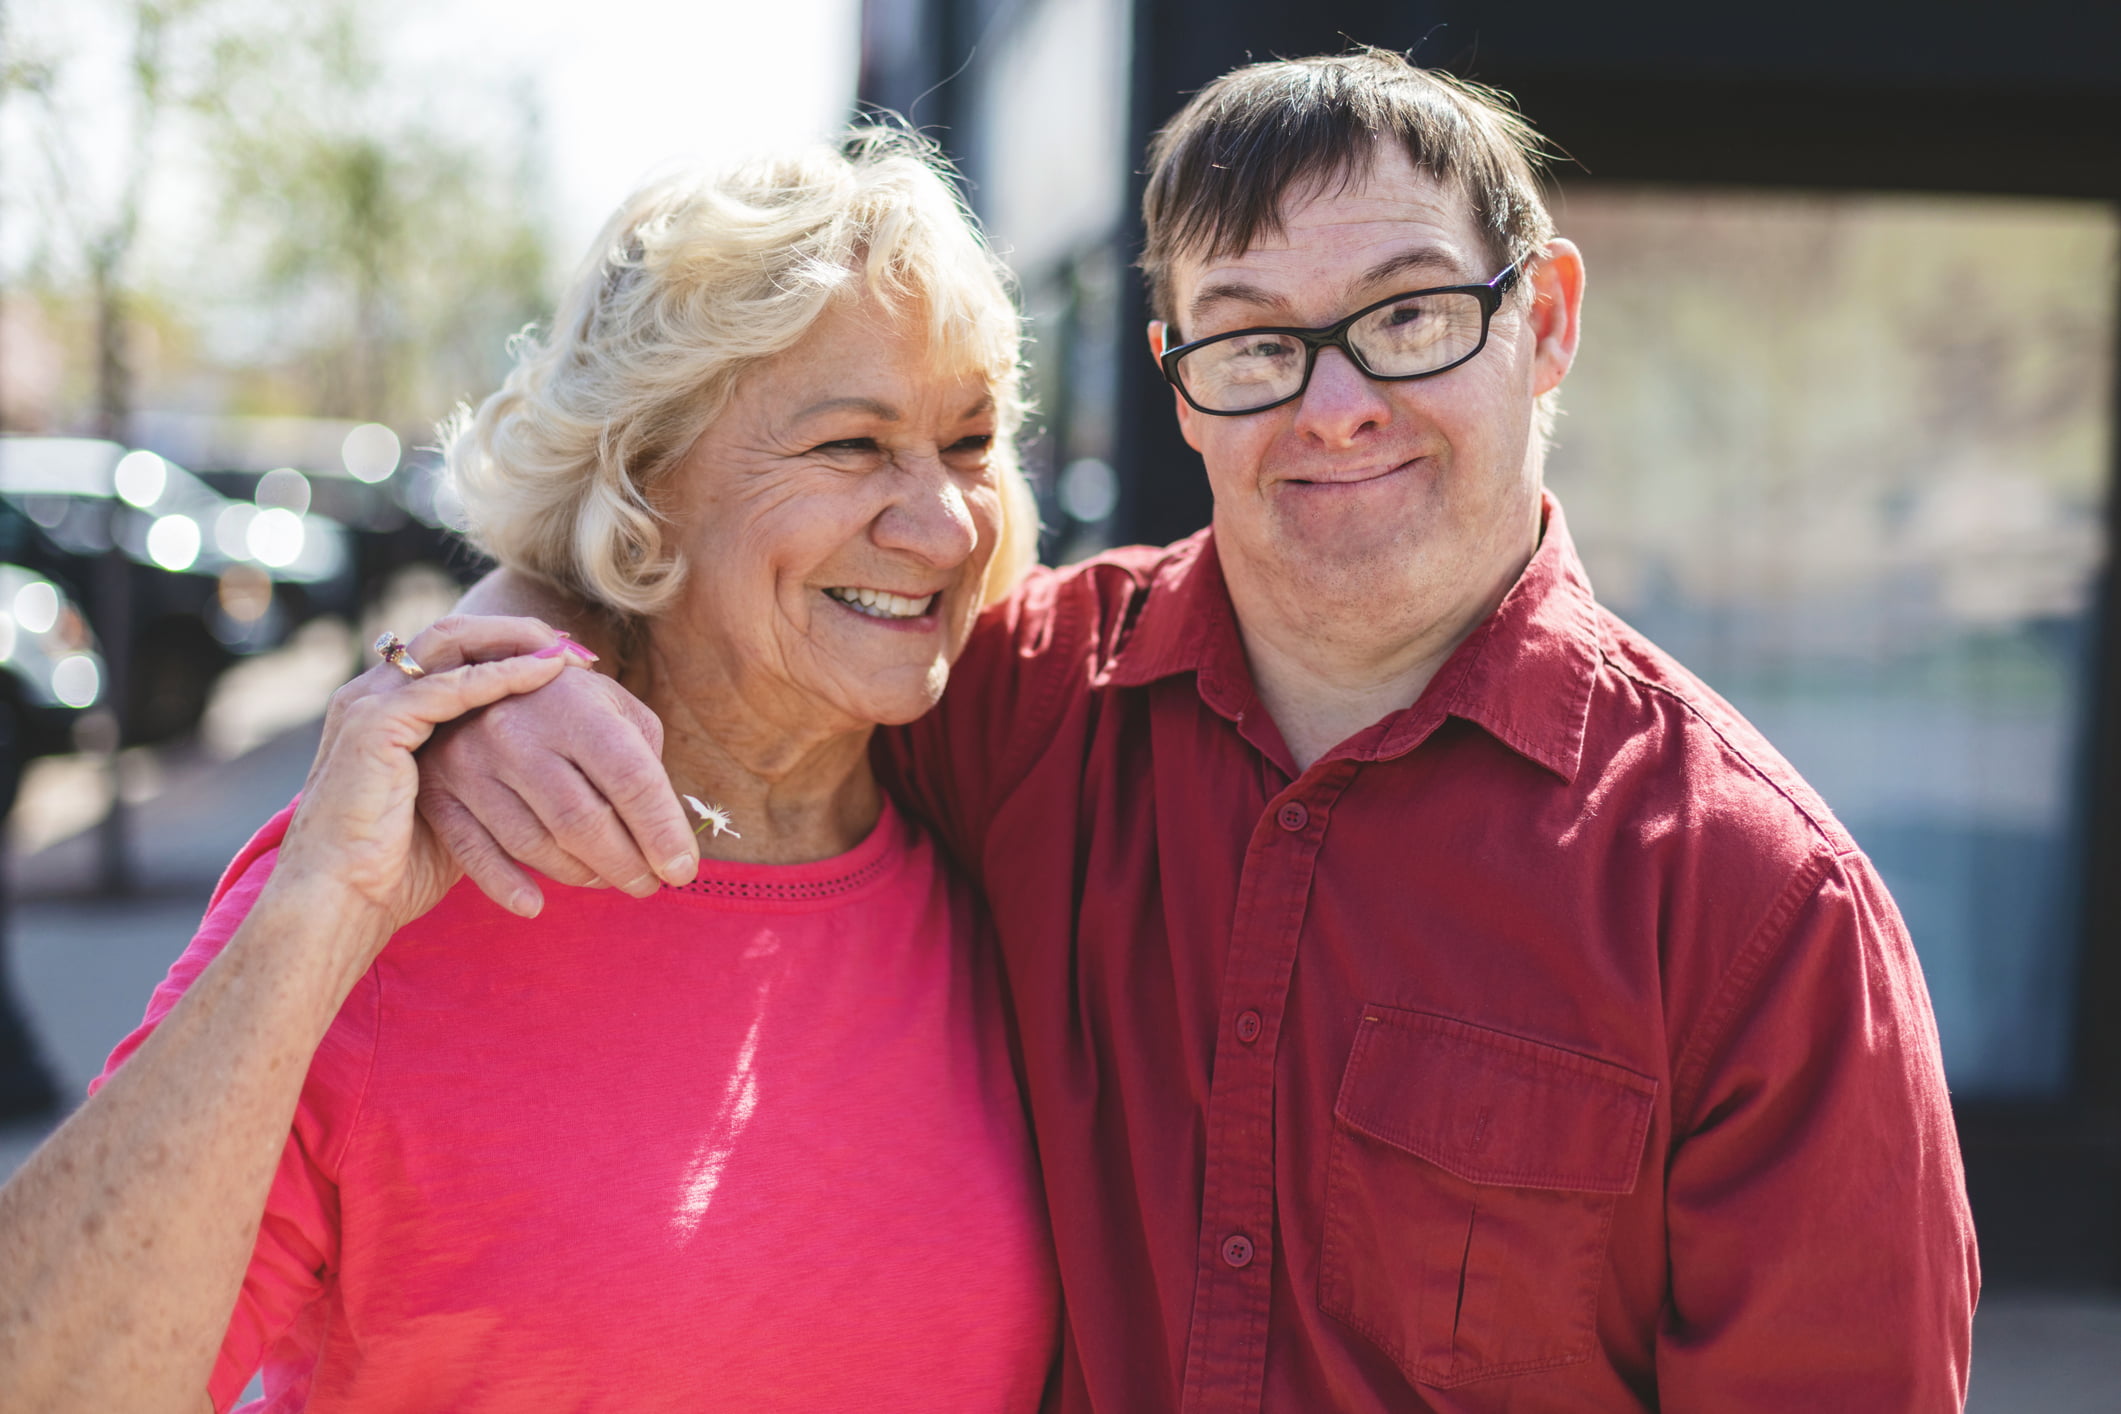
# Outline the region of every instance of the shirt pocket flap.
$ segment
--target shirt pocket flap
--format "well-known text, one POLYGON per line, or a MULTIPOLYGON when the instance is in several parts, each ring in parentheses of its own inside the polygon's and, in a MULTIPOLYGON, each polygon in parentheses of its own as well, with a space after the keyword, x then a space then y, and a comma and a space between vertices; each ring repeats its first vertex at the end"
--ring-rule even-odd
POLYGON ((1421 1012, 1367 1004, 1335 1106, 1336 1117, 1352 1129, 1413 1155, 1470 1183, 1527 1188, 1623 1194, 1634 1190, 1658 1081, 1620 1066, 1518 1036, 1421 1012))

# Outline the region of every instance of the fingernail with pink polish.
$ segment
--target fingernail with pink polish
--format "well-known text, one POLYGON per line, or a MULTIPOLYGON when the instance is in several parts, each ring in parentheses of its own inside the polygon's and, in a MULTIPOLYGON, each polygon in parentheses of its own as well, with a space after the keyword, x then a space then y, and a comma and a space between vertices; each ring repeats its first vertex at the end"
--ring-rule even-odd
POLYGON ((572 653, 587 662, 593 662, 598 661, 598 656, 586 647, 570 639, 566 639, 556 646, 562 650, 572 653))
POLYGON ((559 643, 536 651, 529 655, 535 658, 546 659, 557 657, 574 645, 563 643, 559 643))

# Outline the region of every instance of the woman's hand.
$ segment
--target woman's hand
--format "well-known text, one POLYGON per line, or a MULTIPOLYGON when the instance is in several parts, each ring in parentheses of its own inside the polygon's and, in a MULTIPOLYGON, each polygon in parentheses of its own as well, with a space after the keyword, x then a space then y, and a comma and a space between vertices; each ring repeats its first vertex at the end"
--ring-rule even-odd
POLYGON ((323 739, 268 887, 285 897, 293 892, 344 912, 351 940, 366 947, 366 955, 347 959, 364 967, 392 933, 433 907, 458 877, 458 866, 413 808, 419 782, 413 754, 440 724, 505 697, 534 690, 585 660, 582 650, 534 619, 449 617, 414 638, 408 652, 427 674, 414 680, 389 663, 379 663, 335 694, 327 711, 323 739))

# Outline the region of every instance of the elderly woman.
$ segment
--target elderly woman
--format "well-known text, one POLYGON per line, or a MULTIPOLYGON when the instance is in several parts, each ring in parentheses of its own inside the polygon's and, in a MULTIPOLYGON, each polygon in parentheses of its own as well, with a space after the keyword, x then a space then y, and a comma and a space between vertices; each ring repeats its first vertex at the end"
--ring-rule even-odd
POLYGON ((1017 325, 997 267, 926 153, 910 138, 869 130, 830 150, 645 189, 614 217, 547 339, 527 343, 505 387, 458 427, 450 452, 479 538, 503 563, 601 605, 625 626, 625 679, 659 715, 674 788, 709 805, 713 826, 672 887, 644 878, 526 887, 507 912, 461 882, 413 811, 413 750, 439 721, 546 681, 582 653, 535 620, 445 620, 339 694, 304 798, 264 828, 230 868, 203 926, 86 1104, 0 1195, 0 1386, 26 1409, 226 1409, 262 1362, 268 1410, 1029 1409, 1037 1406, 1057 1339, 1056 1294, 1037 1189, 973 900, 877 787, 866 758, 873 727, 917 718, 935 702, 978 611, 1022 572, 1034 525, 1010 446, 1018 420, 1017 325))

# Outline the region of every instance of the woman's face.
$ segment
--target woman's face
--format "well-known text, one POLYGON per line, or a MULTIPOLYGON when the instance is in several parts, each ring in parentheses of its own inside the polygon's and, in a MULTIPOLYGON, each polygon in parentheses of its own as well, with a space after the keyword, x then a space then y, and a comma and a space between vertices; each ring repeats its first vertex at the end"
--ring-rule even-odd
POLYGON ((688 451, 657 496, 689 566, 680 600, 650 631, 661 682, 685 696, 734 694, 746 707, 793 731, 836 731, 915 719, 936 703, 980 607, 983 578, 1000 534, 1003 496, 989 458, 997 424, 990 382, 981 374, 938 370, 918 319, 891 315, 866 300, 828 310, 798 346, 748 372, 725 410, 688 451))

